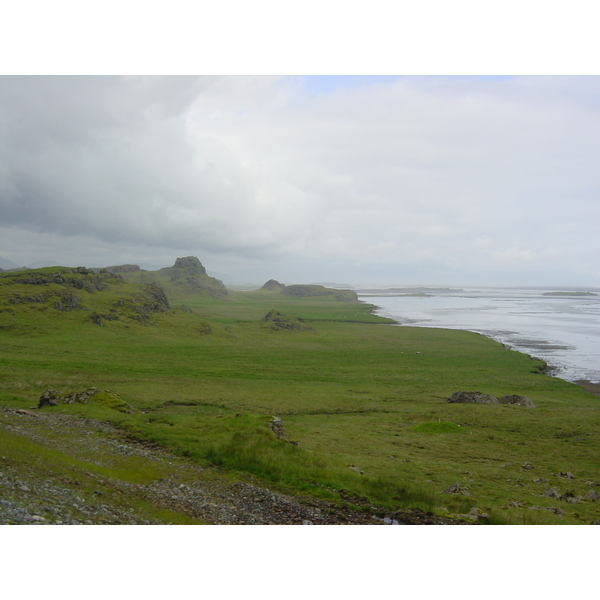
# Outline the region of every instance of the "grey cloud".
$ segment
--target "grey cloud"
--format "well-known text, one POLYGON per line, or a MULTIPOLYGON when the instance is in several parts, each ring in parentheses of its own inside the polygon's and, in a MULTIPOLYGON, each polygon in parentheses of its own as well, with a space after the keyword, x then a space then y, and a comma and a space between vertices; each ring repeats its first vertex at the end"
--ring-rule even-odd
POLYGON ((378 273, 393 278, 421 272, 440 277, 448 273, 493 282, 495 275, 526 283, 535 277, 564 278, 568 272, 591 284, 598 267, 598 191, 597 166, 600 162, 600 78, 516 78, 507 81, 431 78, 409 78, 312 96, 303 95, 297 79, 261 77, 128 77, 124 78, 0 77, 0 225, 56 237, 81 235, 112 248, 115 256, 136 248, 161 257, 170 250, 208 254, 227 269, 237 260, 250 270, 252 261, 262 261, 299 273, 310 265, 331 271, 329 279, 354 272, 357 280, 378 273))

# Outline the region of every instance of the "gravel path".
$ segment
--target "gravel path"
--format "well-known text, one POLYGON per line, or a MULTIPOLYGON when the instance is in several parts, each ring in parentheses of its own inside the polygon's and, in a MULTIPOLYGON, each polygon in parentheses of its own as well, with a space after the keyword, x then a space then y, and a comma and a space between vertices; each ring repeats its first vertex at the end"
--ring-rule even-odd
POLYGON ((217 524, 456 524, 454 520, 435 517, 430 513, 414 510, 389 515, 385 520, 365 513, 345 510, 326 502, 274 492, 247 477, 238 476, 237 481, 215 469, 207 469, 157 448, 133 442, 125 437, 123 432, 107 423, 71 416, 5 407, 0 414, 0 427, 23 439, 31 441, 53 453, 58 452, 67 462, 49 456, 43 459, 34 456, 28 459, 0 451, 0 524, 163 524, 172 522, 172 512, 157 519, 157 509, 167 510, 200 523, 217 524), (163 477, 150 477, 147 483, 133 483, 118 476, 106 476, 106 468, 118 463, 122 467, 129 463, 137 470, 150 469, 164 473, 163 477), (151 506, 152 510, 140 510, 140 502, 151 506))

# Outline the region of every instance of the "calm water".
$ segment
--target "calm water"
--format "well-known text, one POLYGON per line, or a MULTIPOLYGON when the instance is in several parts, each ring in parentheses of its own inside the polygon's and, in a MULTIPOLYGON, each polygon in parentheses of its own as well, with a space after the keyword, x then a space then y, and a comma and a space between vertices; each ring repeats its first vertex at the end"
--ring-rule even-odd
POLYGON ((600 290, 594 290, 595 296, 555 296, 543 294, 556 293, 555 289, 493 288, 436 289, 432 288, 412 289, 395 288, 391 290, 358 290, 360 299, 378 306, 376 313, 393 319, 404 325, 461 329, 481 333, 510 347, 544 360, 554 368, 554 375, 570 381, 582 379, 600 383, 600 290))

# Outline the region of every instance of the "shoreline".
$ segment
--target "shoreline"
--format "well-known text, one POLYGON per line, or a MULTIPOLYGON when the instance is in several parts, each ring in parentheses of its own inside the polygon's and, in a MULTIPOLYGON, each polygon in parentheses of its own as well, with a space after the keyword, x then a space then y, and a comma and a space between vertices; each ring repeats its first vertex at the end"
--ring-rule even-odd
MULTIPOLYGON (((528 353, 521 350, 516 347, 505 343, 488 335, 478 332, 465 329, 457 329, 439 326, 439 329, 443 329, 461 331, 465 331, 478 334, 488 338, 501 344, 506 348, 532 357, 542 361, 547 364, 548 370, 546 376, 556 378, 577 385, 587 392, 600 397, 600 382, 595 382, 585 379, 570 380, 551 374, 560 367, 549 364, 544 358, 535 357, 528 353)), ((384 316, 392 321, 391 325, 400 326, 416 327, 429 328, 426 326, 411 324, 409 318, 406 323, 401 322, 396 318, 384 316)), ((370 302, 365 302, 372 305, 371 313, 376 314, 374 310, 382 310, 383 308, 370 302)), ((541 348, 544 346, 545 342, 539 342, 541 348)), ((385 315, 376 315, 383 316, 385 315)))

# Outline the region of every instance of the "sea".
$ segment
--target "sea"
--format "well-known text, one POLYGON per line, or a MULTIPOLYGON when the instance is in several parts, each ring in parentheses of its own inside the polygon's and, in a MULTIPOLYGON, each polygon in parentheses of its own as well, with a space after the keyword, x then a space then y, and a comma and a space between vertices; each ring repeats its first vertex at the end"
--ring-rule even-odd
POLYGON ((600 288, 563 288, 455 287, 410 287, 400 286, 386 289, 356 289, 360 300, 376 305, 375 314, 396 320, 397 325, 468 330, 482 334, 509 347, 545 361, 549 366, 551 375, 570 381, 585 380, 600 384, 600 288))

